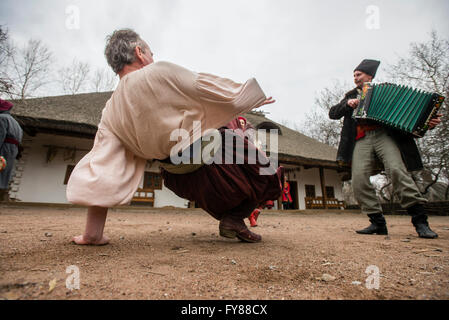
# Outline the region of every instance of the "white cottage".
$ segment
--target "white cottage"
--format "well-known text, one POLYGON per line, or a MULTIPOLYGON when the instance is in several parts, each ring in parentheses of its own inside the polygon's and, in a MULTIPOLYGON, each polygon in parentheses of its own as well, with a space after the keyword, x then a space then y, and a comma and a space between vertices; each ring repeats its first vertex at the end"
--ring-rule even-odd
MULTIPOLYGON (((103 107, 112 93, 106 92, 29 99, 22 101, 14 101, 13 115, 21 125, 25 132, 23 142, 24 150, 22 159, 16 163, 16 172, 10 189, 10 198, 17 201, 41 203, 68 203, 65 194, 67 181, 73 168, 80 159, 91 149, 103 107)), ((295 209, 343 207, 342 180, 345 174, 339 168, 335 160, 336 149, 272 121, 259 112, 251 112, 245 115, 256 129, 278 129, 278 154, 279 164, 286 167, 286 176, 290 184, 295 209)), ((185 208, 195 205, 185 199, 181 199, 164 186, 157 164, 148 164, 140 185, 131 204, 159 207, 170 206, 185 208)), ((280 208, 280 199, 274 206, 280 208)))

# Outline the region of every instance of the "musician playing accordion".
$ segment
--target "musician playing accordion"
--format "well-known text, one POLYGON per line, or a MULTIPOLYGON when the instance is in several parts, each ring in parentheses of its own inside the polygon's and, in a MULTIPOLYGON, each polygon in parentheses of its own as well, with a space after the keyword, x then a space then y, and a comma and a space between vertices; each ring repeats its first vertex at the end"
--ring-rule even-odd
MULTIPOLYGON (((371 223, 367 228, 355 232, 362 234, 370 234, 387 235, 388 231, 380 202, 370 181, 370 177, 379 168, 378 163, 382 164, 393 185, 394 191, 398 197, 401 205, 411 215, 413 224, 420 238, 438 238, 437 234, 429 228, 428 218, 423 205, 427 200, 423 197, 411 176, 410 171, 422 170, 423 166, 420 154, 414 139, 411 135, 402 134, 376 122, 360 119, 356 119, 352 116, 360 101, 361 90, 364 83, 373 81, 381 61, 365 59, 355 69, 353 73, 356 88, 346 93, 341 102, 332 107, 329 112, 329 118, 338 120, 344 117, 340 142, 337 154, 337 160, 341 166, 351 167, 352 183, 354 195, 359 204, 363 213, 367 214, 371 223)), ((430 121, 429 127, 433 128, 441 122, 439 115, 430 121)))

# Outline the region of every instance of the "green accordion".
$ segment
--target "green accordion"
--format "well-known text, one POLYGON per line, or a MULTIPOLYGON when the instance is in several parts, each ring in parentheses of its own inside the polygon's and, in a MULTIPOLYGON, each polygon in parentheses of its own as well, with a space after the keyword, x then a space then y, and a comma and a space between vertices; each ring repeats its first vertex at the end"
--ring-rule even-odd
POLYGON ((379 123, 418 137, 422 137, 428 131, 430 120, 435 117, 439 109, 445 98, 439 94, 427 92, 406 86, 387 83, 374 84, 372 83, 365 83, 363 87, 359 105, 352 114, 355 119, 364 119, 373 120, 379 123))

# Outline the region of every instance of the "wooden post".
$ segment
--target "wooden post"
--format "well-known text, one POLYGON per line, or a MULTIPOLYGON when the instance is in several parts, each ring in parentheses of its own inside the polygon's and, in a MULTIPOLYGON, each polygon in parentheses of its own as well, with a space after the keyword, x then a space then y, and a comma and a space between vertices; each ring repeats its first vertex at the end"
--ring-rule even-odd
POLYGON ((323 203, 324 209, 328 209, 327 203, 327 199, 326 192, 325 183, 324 168, 320 167, 319 170, 320 174, 320 178, 322 194, 323 203))

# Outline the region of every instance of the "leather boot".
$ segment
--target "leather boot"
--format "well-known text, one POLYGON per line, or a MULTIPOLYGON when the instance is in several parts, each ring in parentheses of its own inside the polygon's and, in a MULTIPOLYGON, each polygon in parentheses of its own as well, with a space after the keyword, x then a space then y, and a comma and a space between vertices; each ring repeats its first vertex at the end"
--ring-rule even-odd
POLYGON ((8 202, 10 200, 9 197, 9 189, 0 189, 0 202, 8 202))
POLYGON ((424 206, 421 204, 417 204, 409 208, 407 208, 408 213, 412 216, 412 222, 420 238, 429 238, 431 239, 436 238, 439 236, 435 232, 430 229, 427 219, 428 219, 427 215, 425 213, 424 206))
POLYGON ((364 229, 355 231, 359 234, 373 234, 384 235, 388 235, 388 232, 385 219, 382 213, 378 213, 374 214, 368 214, 369 219, 371 223, 371 225, 364 229))
POLYGON ((244 220, 231 216, 226 216, 220 220, 219 228, 220 236, 228 238, 234 238, 236 237, 242 241, 254 243, 255 242, 259 242, 263 239, 261 236, 250 231, 245 224, 244 220))

